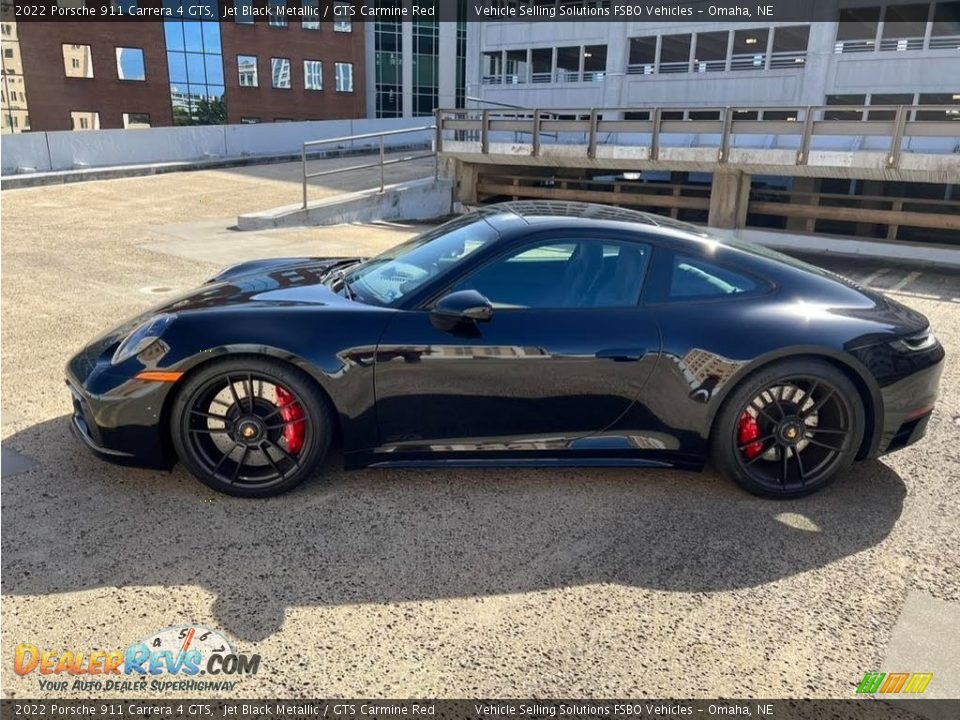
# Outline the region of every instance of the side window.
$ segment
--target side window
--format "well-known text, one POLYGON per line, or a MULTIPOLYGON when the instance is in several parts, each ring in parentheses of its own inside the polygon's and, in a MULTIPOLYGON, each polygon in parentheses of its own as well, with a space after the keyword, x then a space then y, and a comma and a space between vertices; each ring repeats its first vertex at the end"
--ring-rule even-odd
POLYGON ((593 240, 547 241, 527 246, 480 269, 454 286, 453 291, 473 289, 487 297, 495 307, 552 309, 571 308, 629 307, 637 305, 650 255, 650 247, 640 244, 593 240))
POLYGON ((708 299, 756 291, 761 285, 754 279, 726 268, 689 256, 674 254, 672 259, 666 300, 708 299))

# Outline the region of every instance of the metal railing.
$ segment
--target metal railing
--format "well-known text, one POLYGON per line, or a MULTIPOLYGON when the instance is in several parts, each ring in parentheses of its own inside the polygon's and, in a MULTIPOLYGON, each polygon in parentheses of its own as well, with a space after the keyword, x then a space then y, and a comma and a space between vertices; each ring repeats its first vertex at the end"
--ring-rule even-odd
MULTIPOLYGON (((459 109, 437 111, 437 149, 442 151, 445 131, 479 142, 481 154, 490 154, 491 134, 498 133, 524 134, 531 138, 531 155, 539 158, 543 139, 549 134, 582 135, 582 141, 569 140, 570 144, 583 144, 587 158, 596 158, 598 145, 615 145, 619 134, 649 134, 649 159, 658 161, 662 136, 672 134, 701 136, 718 151, 717 162, 726 164, 735 135, 793 136, 800 139, 795 161, 798 166, 807 164, 814 136, 824 136, 888 138, 886 164, 890 169, 899 167, 904 138, 960 138, 960 122, 951 119, 960 106, 936 105, 860 105, 854 106, 760 107, 653 107, 514 109, 508 111, 459 109), (644 112, 643 119, 620 119, 628 113, 635 117, 644 112)), ((960 142, 952 151, 960 152, 960 142)))
MULTIPOLYGON (((405 129, 363 134, 303 142, 301 151, 302 173, 302 208, 306 210, 308 199, 308 180, 313 178, 376 167, 380 167, 380 181, 379 192, 384 192, 385 186, 384 166, 432 157, 434 158, 434 177, 438 177, 439 169, 437 151, 440 145, 435 142, 429 153, 386 159, 386 148, 384 139, 388 137, 427 131, 437 131, 436 124, 405 129), (311 173, 307 173, 308 148, 337 143, 352 143, 359 140, 369 140, 379 138, 379 157, 377 162, 332 169, 311 173)), ((440 136, 437 132, 435 139, 440 136)))

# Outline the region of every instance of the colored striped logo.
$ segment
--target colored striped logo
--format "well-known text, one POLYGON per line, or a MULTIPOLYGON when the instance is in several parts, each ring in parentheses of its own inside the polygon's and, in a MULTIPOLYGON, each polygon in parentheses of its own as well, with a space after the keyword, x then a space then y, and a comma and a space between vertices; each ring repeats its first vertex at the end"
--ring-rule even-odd
POLYGON ((933 673, 897 673, 867 672, 857 687, 856 694, 922 694, 933 677, 933 673))

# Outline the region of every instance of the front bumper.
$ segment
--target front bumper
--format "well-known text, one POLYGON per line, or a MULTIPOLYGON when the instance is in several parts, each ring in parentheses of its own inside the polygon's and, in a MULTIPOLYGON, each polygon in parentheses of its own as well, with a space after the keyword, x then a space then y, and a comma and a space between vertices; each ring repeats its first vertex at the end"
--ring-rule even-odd
POLYGON ((145 467, 170 467, 175 458, 169 443, 164 410, 171 387, 169 383, 145 382, 110 372, 110 364, 90 357, 90 351, 84 351, 71 359, 66 368, 66 382, 72 402, 71 429, 87 448, 104 459, 145 467))

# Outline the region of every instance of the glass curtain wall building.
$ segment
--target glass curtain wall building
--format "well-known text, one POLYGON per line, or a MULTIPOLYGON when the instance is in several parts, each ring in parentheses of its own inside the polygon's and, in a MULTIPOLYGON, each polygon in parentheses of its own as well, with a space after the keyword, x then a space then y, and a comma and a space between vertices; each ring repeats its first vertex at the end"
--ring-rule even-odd
MULTIPOLYGON (((439 58, 439 22, 417 19, 412 22, 413 40, 413 114, 420 116, 431 115, 438 106, 439 84, 438 72, 439 58)), ((436 0, 415 0, 415 4, 424 10, 436 12, 436 0)))
MULTIPOLYGON (((395 20, 379 21, 374 24, 375 116, 382 118, 403 117, 402 59, 402 36, 401 23, 395 20)), ((378 7, 397 7, 401 5, 400 0, 377 2, 378 7)))
MULTIPOLYGON (((371 116, 379 118, 429 116, 439 107, 462 106, 466 95, 467 32, 466 17, 466 0, 455 0, 457 11, 457 22, 429 20, 419 16, 405 22, 387 18, 366 23, 367 44, 373 53, 372 63, 368 61, 368 110, 371 116)), ((376 8, 407 8, 407 19, 412 17, 412 7, 435 10, 439 14, 441 0, 376 0, 376 8)))
MULTIPOLYGON (((175 20, 164 20, 164 31, 174 125, 217 124, 225 122, 226 114, 224 71, 219 23, 175 20)), ((164 0, 164 5, 176 13, 181 4, 181 0, 164 0)), ((214 17, 218 11, 217 3, 206 0, 214 17)))

